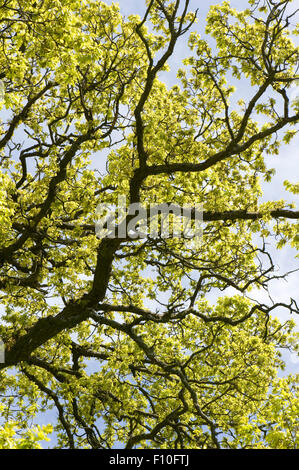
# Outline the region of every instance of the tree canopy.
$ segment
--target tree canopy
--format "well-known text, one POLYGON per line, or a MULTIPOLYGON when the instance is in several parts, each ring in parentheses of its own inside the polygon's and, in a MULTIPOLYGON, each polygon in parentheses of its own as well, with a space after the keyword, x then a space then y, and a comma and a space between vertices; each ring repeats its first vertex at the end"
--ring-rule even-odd
MULTIPOLYGON (((279 154, 280 143, 288 144, 295 134, 299 116, 299 101, 292 97, 292 86, 298 78, 298 28, 292 0, 249 0, 246 11, 236 11, 227 1, 211 7, 206 20, 204 37, 197 32, 200 13, 190 9, 189 0, 144 0, 144 16, 124 16, 116 3, 94 0, 45 0, 38 2, 3 0, 0 12, 0 76, 2 88, 0 135, 0 267, 1 310, 0 335, 5 347, 5 360, 1 365, 0 447, 38 447, 38 442, 54 429, 53 441, 45 445, 66 448, 298 448, 298 393, 296 375, 280 375, 284 365, 282 350, 296 351, 298 346, 293 315, 299 313, 297 302, 286 293, 285 302, 261 302, 255 295, 258 289, 265 291, 276 277, 275 257, 267 246, 277 249, 287 245, 298 249, 298 213, 294 205, 274 198, 278 189, 273 187, 273 201, 261 202, 263 180, 270 182, 274 172, 268 165, 269 155, 279 154), (123 194, 129 203, 186 205, 203 207, 201 244, 174 237, 98 237, 94 226, 98 204, 114 205, 123 194), (188 41, 188 51, 179 69, 175 86, 167 86, 162 80, 182 40, 188 41), (36 417, 52 409, 52 422, 43 427, 35 427, 36 417), (276 318, 282 310, 290 315, 285 322, 276 318)), ((285 188, 294 194, 299 193, 297 182, 285 181, 285 188)))

